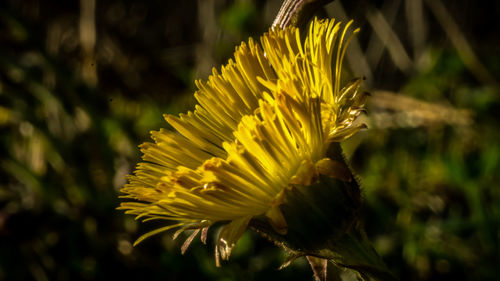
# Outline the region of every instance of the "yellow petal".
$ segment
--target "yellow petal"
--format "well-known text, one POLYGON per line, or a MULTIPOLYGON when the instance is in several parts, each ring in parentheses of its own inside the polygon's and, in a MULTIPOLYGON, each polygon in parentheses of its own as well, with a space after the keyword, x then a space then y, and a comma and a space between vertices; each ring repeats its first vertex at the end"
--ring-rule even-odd
POLYGON ((284 236, 287 232, 287 224, 285 219, 279 207, 280 206, 273 206, 266 212, 265 216, 268 218, 271 225, 276 232, 284 236))
POLYGON ((223 227, 220 232, 217 240, 216 249, 216 262, 217 266, 221 266, 220 265, 219 257, 224 260, 228 260, 232 250, 236 243, 239 239, 246 229, 251 218, 252 216, 244 217, 232 221, 228 224, 223 227))

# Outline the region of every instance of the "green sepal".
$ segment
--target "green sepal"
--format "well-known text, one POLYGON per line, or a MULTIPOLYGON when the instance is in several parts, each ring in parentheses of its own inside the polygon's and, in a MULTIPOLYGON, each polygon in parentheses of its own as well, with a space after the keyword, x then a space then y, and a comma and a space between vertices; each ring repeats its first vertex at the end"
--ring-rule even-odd
MULTIPOLYGON (((353 269, 359 272, 362 277, 369 277, 375 280, 397 280, 387 268, 368 240, 361 225, 359 215, 361 207, 361 194, 359 186, 352 173, 346 177, 345 172, 324 174, 320 172, 316 181, 309 185, 302 185, 294 184, 285 190, 284 201, 279 207, 287 225, 287 233, 279 233, 272 227, 267 218, 263 216, 252 219, 249 225, 258 232, 276 244, 281 246, 288 252, 297 255, 306 255, 328 260, 338 266, 353 269)), ((326 154, 332 161, 341 163, 350 171, 345 163, 339 144, 332 144, 326 154)))

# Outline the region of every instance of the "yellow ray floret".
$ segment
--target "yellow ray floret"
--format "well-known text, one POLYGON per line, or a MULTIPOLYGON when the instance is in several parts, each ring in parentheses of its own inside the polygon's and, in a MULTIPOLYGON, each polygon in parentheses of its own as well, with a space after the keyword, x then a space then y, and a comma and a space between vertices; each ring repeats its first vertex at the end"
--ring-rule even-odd
POLYGON ((176 235, 186 229, 196 229, 183 248, 183 252, 194 236, 202 229, 202 238, 206 233, 207 226, 219 221, 228 222, 220 232, 216 249, 217 258, 227 259, 233 246, 246 228, 252 217, 263 215, 267 216, 272 226, 280 233, 286 233, 287 226, 278 206, 285 201, 284 191, 291 184, 311 184, 317 173, 316 164, 324 158, 328 144, 345 140, 362 127, 352 124, 361 111, 365 101, 365 94, 359 91, 361 80, 357 79, 340 88, 340 74, 346 47, 356 30, 346 37, 351 21, 343 28, 333 20, 314 20, 311 24, 304 43, 300 41, 299 29, 292 27, 282 30, 270 31, 261 37, 262 47, 251 39, 237 48, 234 57, 220 71, 214 70, 207 82, 197 81, 198 90, 195 94, 198 104, 194 111, 177 117, 169 115, 164 117, 176 132, 163 130, 151 132, 154 142, 141 145, 144 161, 128 179, 129 183, 122 189, 123 197, 134 200, 122 203, 120 208, 140 218, 170 220, 176 223, 143 235, 137 242, 149 236, 171 228, 180 228, 176 235))

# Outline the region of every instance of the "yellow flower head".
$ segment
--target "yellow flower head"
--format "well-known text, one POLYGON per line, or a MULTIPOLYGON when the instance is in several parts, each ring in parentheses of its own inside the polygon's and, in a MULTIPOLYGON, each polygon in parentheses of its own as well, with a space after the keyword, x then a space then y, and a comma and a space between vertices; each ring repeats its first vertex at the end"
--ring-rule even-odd
POLYGON ((153 143, 141 144, 144 162, 139 164, 134 174, 128 177, 129 182, 121 191, 134 201, 122 203, 120 208, 145 220, 159 219, 177 222, 143 235, 136 243, 154 234, 173 228, 179 228, 174 237, 186 229, 195 229, 183 247, 183 252, 195 236, 201 231, 203 241, 209 226, 216 222, 227 222, 220 232, 216 248, 216 257, 228 258, 232 248, 254 217, 265 215, 278 233, 287 233, 287 224, 279 207, 286 199, 285 190, 292 184, 311 184, 317 178, 319 163, 329 162, 325 154, 330 143, 344 141, 363 126, 352 124, 364 106, 365 94, 359 91, 361 79, 355 80, 341 88, 340 83, 341 68, 346 46, 357 30, 345 37, 351 21, 343 28, 333 20, 315 20, 311 23, 305 42, 301 43, 299 31, 296 27, 270 31, 261 37, 261 46, 251 39, 237 47, 234 56, 219 72, 214 69, 207 82, 197 81, 198 90, 195 94, 198 104, 194 111, 178 116, 165 115, 165 119, 176 131, 162 130, 152 132, 153 143))

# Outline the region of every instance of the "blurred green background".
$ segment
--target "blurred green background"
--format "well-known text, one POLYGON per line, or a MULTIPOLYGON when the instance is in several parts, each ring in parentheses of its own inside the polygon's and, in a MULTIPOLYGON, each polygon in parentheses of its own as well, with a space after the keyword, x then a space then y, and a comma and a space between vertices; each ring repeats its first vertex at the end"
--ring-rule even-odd
MULTIPOLYGON (((210 231, 207 246, 197 240, 183 257, 180 253, 181 239, 172 242, 170 233, 152 237, 133 249, 131 243, 143 233, 156 227, 155 223, 142 224, 114 209, 119 205, 118 191, 125 182, 124 178, 140 160, 139 143, 149 140, 149 132, 166 126, 161 114, 184 112, 193 107, 194 79, 206 79, 213 66, 219 67, 231 57, 235 46, 250 36, 257 37, 268 29, 280 5, 280 1, 216 0, 159 1, 152 0, 108 1, 4 0, 0 2, 0 280, 102 280, 106 279, 167 280, 314 280, 306 261, 300 259, 284 270, 276 270, 286 257, 279 249, 249 230, 239 242, 230 260, 217 269, 213 258, 215 230, 210 231)), ((368 235, 392 271, 403 280, 498 280, 500 260, 500 127, 498 115, 500 108, 499 76, 500 72, 499 2, 484 0, 419 0, 337 1, 325 7, 318 15, 346 19, 353 18, 362 31, 350 47, 346 63, 347 77, 366 76, 365 89, 372 93, 364 121, 370 127, 344 144, 345 151, 361 181, 365 199, 364 218, 368 235)), ((344 280, 353 280, 349 272, 343 272, 344 280)))

